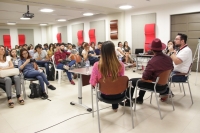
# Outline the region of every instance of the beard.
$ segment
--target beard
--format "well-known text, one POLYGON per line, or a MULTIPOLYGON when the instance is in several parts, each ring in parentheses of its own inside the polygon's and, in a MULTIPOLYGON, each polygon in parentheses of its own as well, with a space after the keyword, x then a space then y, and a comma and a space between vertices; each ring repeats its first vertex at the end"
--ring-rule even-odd
POLYGON ((180 44, 175 44, 175 47, 180 47, 182 45, 180 44))

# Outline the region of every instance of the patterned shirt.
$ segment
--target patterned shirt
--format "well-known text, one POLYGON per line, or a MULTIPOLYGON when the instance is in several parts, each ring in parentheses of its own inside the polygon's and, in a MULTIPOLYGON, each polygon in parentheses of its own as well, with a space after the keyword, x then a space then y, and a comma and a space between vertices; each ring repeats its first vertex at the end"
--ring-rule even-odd
POLYGON ((55 64, 58 65, 59 63, 59 61, 57 60, 61 59, 65 60, 68 54, 69 56, 71 53, 64 51, 58 51, 54 53, 55 59, 55 64))

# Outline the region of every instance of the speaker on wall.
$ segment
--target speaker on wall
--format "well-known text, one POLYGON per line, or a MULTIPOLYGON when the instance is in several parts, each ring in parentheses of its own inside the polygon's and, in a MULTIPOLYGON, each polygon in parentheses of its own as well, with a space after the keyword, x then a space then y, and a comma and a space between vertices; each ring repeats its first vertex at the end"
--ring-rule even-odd
POLYGON ((118 20, 111 20, 110 23, 110 38, 113 39, 118 39, 118 20))

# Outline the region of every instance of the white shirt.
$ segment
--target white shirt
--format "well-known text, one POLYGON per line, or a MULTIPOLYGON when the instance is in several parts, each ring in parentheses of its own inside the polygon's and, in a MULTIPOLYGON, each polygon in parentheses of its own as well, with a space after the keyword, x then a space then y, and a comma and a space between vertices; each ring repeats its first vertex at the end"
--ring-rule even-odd
POLYGON ((178 58, 182 60, 182 63, 177 65, 174 64, 174 61, 173 63, 174 67, 174 71, 177 71, 183 73, 187 73, 192 62, 192 53, 191 49, 187 46, 186 47, 180 50, 178 53, 178 50, 176 55, 177 57, 178 58))
POLYGON ((115 47, 116 55, 120 57, 121 57, 125 56, 121 54, 118 50, 121 50, 123 53, 124 49, 120 47, 115 47))
MULTIPOLYGON (((45 60, 47 55, 47 54, 46 50, 42 50, 40 56, 42 60, 45 60)), ((34 59, 35 59, 39 57, 39 55, 37 51, 34 55, 34 59)))
POLYGON ((0 68, 10 67, 9 66, 9 62, 11 59, 11 57, 10 56, 6 56, 6 61, 4 62, 0 62, 0 68))
MULTIPOLYGON (((86 53, 85 49, 82 51, 82 55, 86 53)), ((93 48, 91 47, 90 46, 89 51, 93 51, 93 48)))

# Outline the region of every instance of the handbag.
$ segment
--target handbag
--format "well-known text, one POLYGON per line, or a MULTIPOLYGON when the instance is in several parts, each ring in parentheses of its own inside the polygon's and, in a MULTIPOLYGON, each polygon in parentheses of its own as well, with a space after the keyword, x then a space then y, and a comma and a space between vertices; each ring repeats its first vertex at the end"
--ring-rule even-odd
POLYGON ((19 69, 17 68, 14 68, 10 69, 0 70, 0 77, 2 78, 12 76, 19 75, 19 69))

